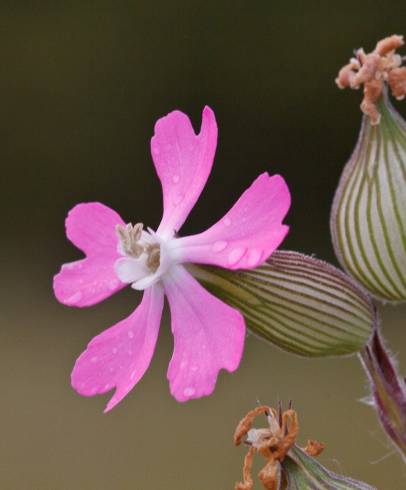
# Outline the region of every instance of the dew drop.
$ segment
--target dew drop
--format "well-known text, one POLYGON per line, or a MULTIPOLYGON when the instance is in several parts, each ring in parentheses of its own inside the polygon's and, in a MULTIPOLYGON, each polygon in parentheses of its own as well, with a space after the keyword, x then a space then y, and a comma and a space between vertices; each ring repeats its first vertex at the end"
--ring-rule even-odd
POLYGON ((82 299, 82 295, 83 296, 81 291, 78 291, 72 295, 68 298, 67 297, 66 303, 70 305, 75 304, 76 304, 82 299))
POLYGON ((118 287, 119 283, 117 280, 113 280, 108 283, 108 288, 112 291, 116 289, 118 287))
POLYGON ((172 182, 175 184, 177 184, 178 183, 180 179, 179 175, 174 175, 172 178, 172 182))
POLYGON ((160 152, 158 147, 156 146, 154 146, 153 149, 153 153, 156 155, 158 155, 160 152))
POLYGON ((179 193, 174 196, 173 201, 174 205, 176 206, 184 199, 184 195, 179 193))
POLYGON ((188 387, 184 389, 183 393, 185 397, 190 397, 194 395, 195 391, 195 389, 191 387, 188 387))
POLYGON ((130 339, 134 338, 134 333, 131 329, 129 332, 128 330, 128 336, 130 339))
POLYGON ((114 354, 117 354, 118 350, 115 346, 112 350, 113 355, 114 354))
POLYGON ((256 249, 253 249, 249 251, 247 262, 250 267, 257 265, 260 261, 262 256, 262 252, 261 251, 256 249))
POLYGON ((92 364, 93 363, 96 363, 98 361, 98 357, 97 356, 93 356, 91 359, 92 364))
POLYGON ((228 227, 231 225, 231 219, 227 217, 225 218, 224 219, 224 224, 227 228, 228 227))
POLYGON ((71 262, 69 263, 63 264, 62 266, 62 270, 70 270, 75 268, 76 262, 71 262))
POLYGON ((222 251, 227 247, 228 243, 225 241, 217 241, 213 244, 212 248, 213 252, 218 253, 222 251))
POLYGON ((241 247, 238 247, 231 251, 228 257, 228 261, 230 265, 234 265, 239 262, 245 253, 246 251, 246 249, 241 247))

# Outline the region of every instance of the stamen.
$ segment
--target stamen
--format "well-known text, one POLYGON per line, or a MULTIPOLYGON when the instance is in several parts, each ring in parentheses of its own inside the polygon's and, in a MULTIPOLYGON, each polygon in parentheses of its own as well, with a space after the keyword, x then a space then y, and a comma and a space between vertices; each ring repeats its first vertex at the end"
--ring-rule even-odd
POLYGON ((153 272, 154 272, 159 268, 160 262, 160 246, 157 244, 152 244, 154 245, 149 245, 146 249, 147 255, 148 253, 147 265, 149 269, 153 272))
POLYGON ((144 251, 144 247, 138 243, 142 235, 143 227, 143 223, 138 223, 133 226, 130 222, 124 226, 120 224, 116 225, 116 232, 121 242, 122 250, 126 255, 131 256, 138 258, 144 251))

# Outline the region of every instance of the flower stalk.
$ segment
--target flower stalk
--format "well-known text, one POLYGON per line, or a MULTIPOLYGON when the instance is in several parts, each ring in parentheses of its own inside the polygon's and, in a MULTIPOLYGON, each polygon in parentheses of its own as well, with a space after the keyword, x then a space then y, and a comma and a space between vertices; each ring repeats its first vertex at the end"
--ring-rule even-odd
POLYGON ((365 348, 359 354, 362 364, 368 376, 372 390, 373 403, 381 423, 387 434, 406 462, 406 385, 405 380, 397 371, 394 360, 384 344, 378 329, 376 329, 372 337, 365 348))

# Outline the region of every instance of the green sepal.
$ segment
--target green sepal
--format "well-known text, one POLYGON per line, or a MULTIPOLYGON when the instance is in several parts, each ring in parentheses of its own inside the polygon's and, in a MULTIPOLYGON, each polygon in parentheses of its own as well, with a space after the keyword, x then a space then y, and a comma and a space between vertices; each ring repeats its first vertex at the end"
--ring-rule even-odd
POLYGON ((376 298, 385 302, 398 302, 406 300, 406 123, 393 107, 386 90, 377 105, 381 116, 379 125, 372 125, 369 118, 364 116, 356 148, 344 169, 334 199, 331 215, 331 231, 336 254, 345 270, 355 278, 376 298))
POLYGON ((331 265, 317 259, 295 252, 277 251, 261 266, 255 269, 234 271, 208 266, 190 266, 189 270, 207 289, 230 305, 238 309, 243 313, 248 328, 258 336, 269 341, 287 351, 304 356, 317 357, 347 355, 361 350, 370 337, 376 320, 376 313, 370 298, 350 277, 331 265))
POLYGON ((286 480, 286 490, 376 490, 376 488, 364 483, 332 472, 324 467, 314 458, 308 455, 298 447, 294 446, 289 452, 282 464, 286 480))

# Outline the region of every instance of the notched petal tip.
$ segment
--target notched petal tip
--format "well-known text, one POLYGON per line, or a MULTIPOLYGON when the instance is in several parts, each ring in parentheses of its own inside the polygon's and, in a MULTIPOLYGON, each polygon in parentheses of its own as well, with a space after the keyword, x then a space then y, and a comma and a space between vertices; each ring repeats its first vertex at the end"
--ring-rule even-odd
POLYGON ((217 126, 214 114, 210 108, 206 107, 203 111, 200 132, 197 134, 193 127, 189 117, 181 111, 176 110, 159 119, 155 125, 154 135, 151 140, 151 151, 156 170, 162 185, 164 208, 163 217, 157 233, 171 235, 179 230, 199 197, 210 173, 212 167, 217 141, 217 126))
POLYGON ((215 224, 203 233, 182 238, 177 240, 178 253, 182 262, 210 264, 233 270, 240 269, 250 269, 258 267, 270 256, 281 243, 288 231, 288 227, 282 223, 289 209, 291 201, 289 189, 284 179, 279 175, 270 176, 266 171, 256 178, 249 188, 243 193, 231 209, 215 224))
POLYGON ((109 411, 121 401, 142 378, 150 363, 155 348, 163 306, 163 292, 161 287, 153 287, 144 293, 143 300, 136 310, 128 317, 101 333, 90 341, 85 351, 78 357, 71 374, 71 385, 80 394, 88 397, 106 393, 115 388, 115 392, 106 406, 105 412, 109 411))
POLYGON ((177 401, 182 402, 212 394, 215 388, 218 375, 221 370, 235 371, 239 365, 242 355, 245 337, 245 322, 240 312, 222 302, 210 294, 180 266, 175 276, 165 282, 165 290, 170 305, 172 329, 174 336, 174 352, 168 368, 167 377, 170 383, 170 391, 177 401))

